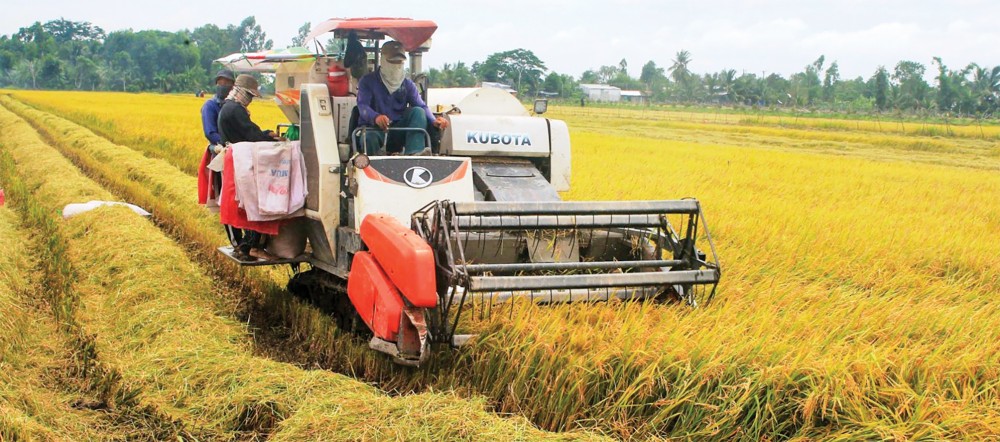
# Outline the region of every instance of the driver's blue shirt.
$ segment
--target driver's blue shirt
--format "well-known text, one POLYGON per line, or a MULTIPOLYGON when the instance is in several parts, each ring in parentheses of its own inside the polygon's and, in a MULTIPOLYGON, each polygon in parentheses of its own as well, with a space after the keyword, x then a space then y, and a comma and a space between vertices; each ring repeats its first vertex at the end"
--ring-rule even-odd
POLYGON ((409 79, 404 79, 399 89, 391 95, 381 80, 379 68, 361 78, 358 85, 357 94, 357 104, 359 111, 359 126, 375 126, 375 118, 379 115, 386 115, 392 123, 400 120, 408 107, 421 107, 425 112, 428 122, 434 121, 435 117, 426 104, 421 98, 414 82, 409 79))

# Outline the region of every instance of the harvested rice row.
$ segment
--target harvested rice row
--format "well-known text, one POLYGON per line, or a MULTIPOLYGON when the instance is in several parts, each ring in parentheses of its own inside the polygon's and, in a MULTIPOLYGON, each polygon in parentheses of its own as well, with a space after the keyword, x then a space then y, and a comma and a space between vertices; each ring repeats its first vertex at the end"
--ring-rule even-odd
MULTIPOLYGON (((319 439, 324 440, 390 439, 473 439, 479 436, 516 440, 561 439, 589 436, 546 434, 535 429, 525 419, 501 419, 485 411, 483 400, 465 401, 451 394, 429 393, 393 399, 358 381, 324 371, 304 371, 289 365, 254 357, 250 351, 244 326, 215 315, 212 283, 185 255, 183 250, 146 221, 125 208, 103 208, 61 222, 59 228, 68 242, 68 259, 77 278, 72 289, 79 294, 81 305, 76 315, 87 332, 96 336, 97 351, 137 389, 139 400, 194 427, 238 438, 267 434, 281 440, 319 439)), ((86 181, 67 186, 65 177, 79 176, 74 167, 38 138, 28 125, 6 110, 0 110, 0 129, 7 133, 20 176, 42 196, 37 201, 52 213, 77 198, 82 187, 100 193, 96 183, 86 181)))
MULTIPOLYGON (((197 158, 193 159, 197 149, 193 146, 174 145, 161 138, 163 134, 174 132, 178 130, 166 121, 161 113, 165 106, 137 106, 124 109, 106 101, 102 103, 102 108, 106 110, 111 107, 130 113, 132 116, 146 118, 148 131, 145 135, 131 136, 118 128, 119 123, 113 119, 104 118, 104 114, 74 111, 65 108, 66 103, 43 107, 44 110, 55 112, 89 128, 100 135, 121 143, 128 143, 139 148, 148 156, 169 161, 173 159, 184 159, 177 164, 186 172, 190 174, 196 174, 197 158)), ((192 106, 192 124, 198 119, 197 107, 192 106)), ((86 100, 87 104, 81 101, 75 104, 83 104, 85 108, 89 108, 92 98, 80 97, 86 100)), ((173 96, 174 101, 179 101, 180 97, 173 96)), ((205 143, 198 143, 203 148, 205 143)), ((37 106, 42 102, 35 102, 37 106)))
MULTIPOLYGON (((437 370, 416 374, 409 382, 471 389, 497 400, 502 410, 515 411, 550 429, 593 424, 625 436, 665 435, 715 438, 788 436, 868 438, 895 437, 969 438, 994 436, 996 394, 988 394, 996 385, 995 373, 980 371, 993 365, 990 343, 980 344, 968 357, 942 358, 935 348, 958 348, 969 345, 969 327, 953 338, 939 335, 962 310, 947 311, 946 318, 934 304, 909 306, 905 313, 893 310, 891 300, 881 300, 866 289, 836 287, 812 278, 774 278, 748 266, 737 248, 722 254, 740 265, 727 267, 728 297, 710 309, 695 311, 637 306, 581 309, 558 309, 542 314, 526 314, 493 326, 477 348, 461 352, 455 361, 445 361, 437 370), (819 321, 810 312, 819 308, 825 317, 845 318, 843 322, 819 321), (910 331, 891 328, 898 323, 915 324, 910 331), (857 340, 882 343, 874 348, 857 340), (806 310, 800 300, 812 300, 806 310)), ((748 223, 756 218, 737 214, 735 219, 748 223)), ((47 118, 45 125, 58 126, 59 118, 47 118)), ((110 145, 102 156, 122 147, 110 145)))
MULTIPOLYGON (((94 107, 96 93, 36 91, 29 92, 15 91, 16 96, 38 108, 61 116, 75 122, 116 143, 137 149, 147 156, 162 159, 191 175, 196 175, 198 165, 207 142, 204 136, 199 110, 206 99, 185 95, 101 93, 99 112, 94 107), (186 118, 175 118, 182 114, 186 118)), ((250 106, 254 121, 264 128, 275 129, 278 123, 285 123, 287 119, 272 101, 256 100, 250 106)))
MULTIPOLYGON (((66 244, 48 210, 39 206, 29 195, 31 190, 14 172, 14 161, 0 143, 0 181, 5 187, 10 203, 18 208, 23 225, 31 229, 15 230, 13 212, 0 206, 0 313, 0 428, 0 440, 159 440, 186 437, 202 438, 184 430, 183 426, 134 401, 134 391, 120 379, 120 375, 98 360, 92 338, 84 333, 76 319, 77 301, 70 288, 73 271, 66 258, 66 244), (43 311, 46 303, 51 312, 43 311)), ((75 177, 66 177, 70 185, 75 177)))
POLYGON ((83 397, 55 388, 71 368, 68 343, 60 334, 51 318, 28 300, 34 293, 32 285, 37 283, 37 273, 31 271, 38 265, 28 255, 32 248, 26 238, 27 232, 16 227, 16 215, 7 207, 0 207, 0 409, 0 440, 53 440, 64 437, 80 440, 97 438, 99 433, 95 428, 100 416, 97 412, 73 409, 70 404, 83 397))
POLYGON ((216 216, 196 204, 196 179, 180 171, 163 160, 149 158, 128 148, 116 145, 80 126, 50 114, 33 109, 7 97, 0 97, 0 103, 29 122, 58 149, 108 188, 130 202, 141 206, 153 213, 153 218, 172 236, 192 251, 198 261, 210 269, 210 273, 237 289, 229 292, 241 292, 220 303, 219 308, 227 310, 239 317, 253 317, 255 324, 265 327, 275 323, 282 323, 309 354, 295 358, 302 363, 321 362, 325 368, 360 376, 372 381, 393 381, 395 368, 385 359, 372 354, 367 346, 350 336, 343 336, 329 317, 279 287, 272 272, 258 269, 242 270, 216 251, 217 246, 228 243, 216 216))

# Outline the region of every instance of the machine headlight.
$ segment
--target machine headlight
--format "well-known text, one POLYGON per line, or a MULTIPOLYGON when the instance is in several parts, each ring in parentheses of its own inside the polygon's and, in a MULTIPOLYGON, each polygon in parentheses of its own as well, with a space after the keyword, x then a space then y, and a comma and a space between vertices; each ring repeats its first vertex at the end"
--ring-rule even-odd
POLYGON ((363 153, 359 153, 354 157, 352 161, 354 166, 359 169, 363 169, 367 168, 370 164, 370 159, 367 155, 363 153))

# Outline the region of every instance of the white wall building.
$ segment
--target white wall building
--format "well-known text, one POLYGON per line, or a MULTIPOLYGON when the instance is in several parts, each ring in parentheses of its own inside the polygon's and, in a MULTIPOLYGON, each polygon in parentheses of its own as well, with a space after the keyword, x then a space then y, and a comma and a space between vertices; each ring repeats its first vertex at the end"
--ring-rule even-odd
POLYGON ((634 103, 646 103, 646 98, 642 91, 634 90, 621 90, 621 96, 623 101, 634 103))
POLYGON ((620 88, 608 85, 600 84, 580 84, 579 86, 588 100, 598 102, 618 102, 621 100, 622 92, 620 88))

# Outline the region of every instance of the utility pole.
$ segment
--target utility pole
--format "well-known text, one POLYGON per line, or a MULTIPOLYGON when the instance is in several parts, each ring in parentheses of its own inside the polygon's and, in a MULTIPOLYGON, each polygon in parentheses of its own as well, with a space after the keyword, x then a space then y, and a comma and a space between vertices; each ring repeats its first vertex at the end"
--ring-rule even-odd
POLYGON ((762 83, 761 96, 761 100, 764 106, 768 105, 767 104, 767 98, 766 93, 767 83, 766 70, 762 70, 762 75, 761 79, 762 83))
POLYGON ((523 66, 520 66, 518 70, 517 90, 518 94, 522 93, 521 92, 520 87, 522 71, 523 71, 523 66))

